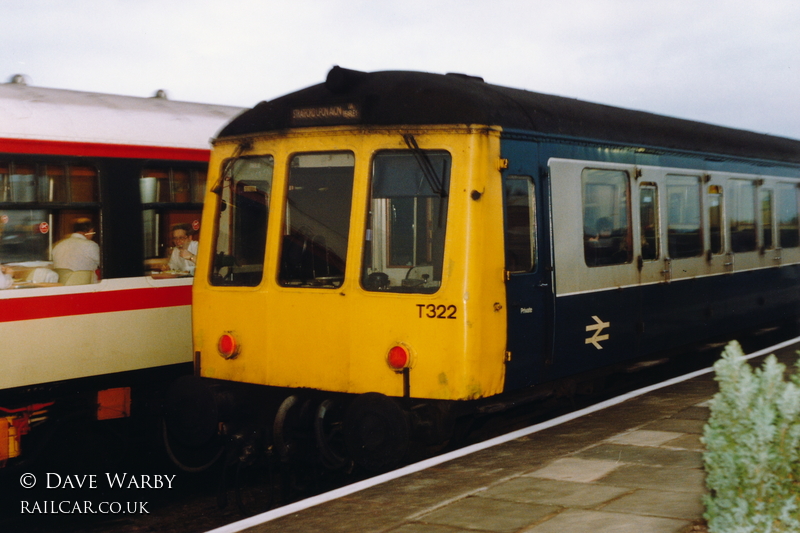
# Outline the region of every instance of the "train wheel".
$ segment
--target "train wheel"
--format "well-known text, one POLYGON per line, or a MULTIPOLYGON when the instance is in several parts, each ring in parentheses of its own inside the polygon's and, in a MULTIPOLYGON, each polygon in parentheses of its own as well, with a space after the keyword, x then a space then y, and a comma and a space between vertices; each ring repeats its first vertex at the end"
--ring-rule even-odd
POLYGON ((353 463, 347 459, 343 433, 343 427, 340 404, 332 399, 326 399, 318 406, 314 423, 314 433, 322 464, 328 469, 339 470, 353 463))
POLYGON ((312 444, 313 412, 311 399, 304 399, 297 395, 291 395, 284 400, 278 409, 273 424, 273 435, 275 451, 282 462, 287 463, 292 462, 297 459, 310 456, 312 444))
POLYGON ((382 394, 376 393, 366 393, 355 398, 346 411, 344 421, 344 435, 348 451, 356 464, 371 472, 380 472, 385 471, 397 465, 408 450, 410 434, 410 426, 407 414, 394 400, 382 394))
POLYGON ((196 447, 189 447, 181 445, 179 442, 174 441, 168 428, 166 421, 162 421, 162 434, 164 447, 167 454, 171 461, 183 471, 193 473, 203 472, 215 464, 221 458, 224 453, 224 446, 219 442, 210 442, 204 446, 196 447))
POLYGON ((225 448, 218 432, 219 416, 219 406, 213 390, 204 382, 192 376, 186 376, 175 382, 168 392, 162 428, 163 443, 170 459, 181 469, 188 472, 200 472, 209 468, 221 458, 225 448))

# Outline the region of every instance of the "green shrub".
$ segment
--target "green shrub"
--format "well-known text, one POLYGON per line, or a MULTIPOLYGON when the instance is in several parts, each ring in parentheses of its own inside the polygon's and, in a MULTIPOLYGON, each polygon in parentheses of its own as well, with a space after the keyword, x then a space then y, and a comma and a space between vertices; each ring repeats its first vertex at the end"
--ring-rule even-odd
POLYGON ((732 342, 726 348, 722 357, 714 366, 720 389, 711 402, 711 417, 704 430, 706 482, 710 492, 705 498, 706 510, 705 517, 712 533, 757 533, 800 532, 800 377, 793 375, 788 382, 784 380, 785 368, 772 354, 767 358, 762 369, 751 370, 738 343, 732 342))

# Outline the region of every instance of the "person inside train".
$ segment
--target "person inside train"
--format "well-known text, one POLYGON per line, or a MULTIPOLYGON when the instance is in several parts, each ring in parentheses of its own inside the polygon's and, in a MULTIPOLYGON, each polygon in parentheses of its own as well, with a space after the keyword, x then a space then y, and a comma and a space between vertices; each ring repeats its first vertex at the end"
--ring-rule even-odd
POLYGON ((87 218, 78 218, 73 225, 73 233, 55 244, 52 251, 54 269, 65 269, 75 271, 91 272, 90 283, 97 283, 97 277, 96 273, 100 262, 100 252, 99 245, 92 240, 96 233, 93 222, 87 218))
POLYGON ((191 275, 194 275, 197 259, 196 254, 198 250, 198 242, 193 240, 193 230, 189 224, 175 224, 172 228, 171 234, 174 246, 171 252, 168 264, 168 268, 173 271, 187 272, 191 275))
POLYGON ((11 288, 13 285, 13 270, 11 267, 0 265, 0 290, 5 289, 11 288))

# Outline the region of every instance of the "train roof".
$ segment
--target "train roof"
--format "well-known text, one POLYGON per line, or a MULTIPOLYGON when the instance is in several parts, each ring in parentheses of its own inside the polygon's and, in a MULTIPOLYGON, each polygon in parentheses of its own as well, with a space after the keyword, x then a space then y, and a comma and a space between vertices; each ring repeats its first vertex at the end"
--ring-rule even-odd
POLYGON ((488 84, 480 78, 458 74, 445 75, 404 71, 391 71, 368 73, 334 67, 328 74, 326 82, 260 104, 236 118, 221 131, 219 137, 246 135, 299 127, 330 125, 364 125, 369 126, 459 124, 489 125, 535 133, 655 149, 697 152, 717 155, 796 163, 800 163, 800 141, 567 98, 488 84))
POLYGON ((0 152, 3 140, 37 140, 116 145, 149 146, 210 150, 210 140, 224 124, 244 109, 237 107, 174 101, 161 97, 144 98, 29 86, 18 81, 0 84, 0 152))

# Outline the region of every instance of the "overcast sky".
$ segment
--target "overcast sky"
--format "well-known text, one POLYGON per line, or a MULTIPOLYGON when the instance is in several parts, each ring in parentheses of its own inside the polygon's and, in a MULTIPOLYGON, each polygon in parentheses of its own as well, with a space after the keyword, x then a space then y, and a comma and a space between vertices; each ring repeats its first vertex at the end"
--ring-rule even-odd
POLYGON ((32 85, 149 97, 158 89, 165 89, 171 99, 252 107, 257 103, 324 80, 332 65, 361 70, 416 70, 439 73, 456 72, 478 75, 490 83, 665 114, 800 139, 800 0, 392 0, 0 0, 0 81, 5 82, 18 72, 28 76, 32 85))

